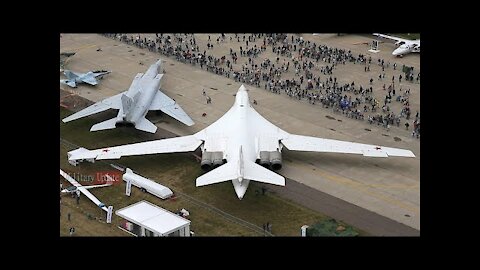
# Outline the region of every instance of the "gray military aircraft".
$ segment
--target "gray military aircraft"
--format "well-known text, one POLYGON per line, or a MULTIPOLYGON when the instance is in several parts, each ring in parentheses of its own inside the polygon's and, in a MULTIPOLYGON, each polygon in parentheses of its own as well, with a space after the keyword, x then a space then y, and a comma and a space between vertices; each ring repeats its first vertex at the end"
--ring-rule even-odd
POLYGON ((63 122, 67 122, 110 109, 119 109, 118 114, 116 117, 94 125, 89 131, 95 131, 116 128, 118 124, 133 124, 135 128, 146 132, 155 133, 158 127, 144 117, 151 110, 159 110, 178 120, 186 125, 190 126, 194 124, 192 120, 174 100, 170 98, 160 91, 161 81, 164 74, 159 74, 161 67, 161 60, 158 61, 151 65, 145 74, 141 73, 137 74, 131 84, 130 88, 126 91, 96 103, 62 120, 63 122))
POLYGON ((110 71, 100 70, 94 71, 90 71, 86 73, 81 74, 73 72, 69 70, 64 70, 64 74, 67 78, 67 80, 60 80, 60 84, 61 83, 71 86, 70 87, 76 88, 77 87, 77 83, 87 83, 91 85, 97 85, 98 83, 97 78, 99 79, 103 78, 103 76, 108 74, 112 72, 110 71))

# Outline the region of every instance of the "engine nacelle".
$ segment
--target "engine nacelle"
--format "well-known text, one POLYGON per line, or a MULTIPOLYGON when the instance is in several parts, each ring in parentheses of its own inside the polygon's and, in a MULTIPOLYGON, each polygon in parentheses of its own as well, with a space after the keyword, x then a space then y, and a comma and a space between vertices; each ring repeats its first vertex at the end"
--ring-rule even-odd
POLYGON ((280 170, 282 167, 282 157, 280 151, 260 151, 259 158, 259 164, 263 166, 268 168, 270 167, 274 170, 280 170))
POLYGON ((212 152, 203 152, 202 155, 201 163, 201 167, 203 170, 207 170, 211 168, 213 162, 212 161, 212 152))
POLYGON ((270 163, 270 152, 266 151, 260 151, 260 157, 259 164, 265 167, 269 167, 270 163))
POLYGON ((270 163, 273 170, 280 170, 282 167, 282 157, 280 152, 278 151, 272 151, 274 152, 270 152, 270 163))
POLYGON ((223 158, 223 152, 211 152, 212 154, 212 159, 213 167, 217 167, 223 164, 224 163, 223 158))
POLYGON ((213 167, 217 167, 223 164, 224 163, 223 156, 223 152, 208 152, 206 151, 202 153, 201 166, 202 170, 208 170, 212 168, 213 167))

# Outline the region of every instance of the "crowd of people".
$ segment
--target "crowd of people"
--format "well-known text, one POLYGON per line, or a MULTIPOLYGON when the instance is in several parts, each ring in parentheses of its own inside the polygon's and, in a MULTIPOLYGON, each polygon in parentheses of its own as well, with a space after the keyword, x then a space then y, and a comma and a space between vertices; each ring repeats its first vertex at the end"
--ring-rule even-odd
MULTIPOLYGON (((191 64, 213 73, 278 94, 285 94, 293 99, 304 100, 313 105, 318 104, 325 108, 331 108, 333 112, 342 114, 353 119, 366 120, 371 124, 380 125, 389 130, 391 125, 399 127, 403 117, 406 122, 410 121, 410 104, 409 100, 410 90, 395 89, 395 75, 387 89, 385 83, 382 88, 386 93, 382 106, 373 93, 373 77, 368 86, 357 85, 353 82, 349 83, 341 83, 334 74, 338 66, 349 64, 359 65, 366 72, 370 72, 371 65, 376 61, 362 54, 355 55, 349 50, 341 49, 306 41, 301 37, 295 35, 277 34, 251 34, 247 35, 235 34, 227 38, 224 33, 212 38, 208 34, 207 50, 201 51, 194 34, 155 34, 155 38, 137 35, 117 34, 103 34, 107 36, 135 46, 159 53, 168 57, 173 57, 178 61, 191 64), (229 43, 230 47, 227 55, 216 57, 212 54, 206 53, 221 43, 229 43), (393 112, 390 106, 393 100, 402 104, 400 112, 393 112), (271 59, 261 56, 271 46, 271 52, 278 57, 271 59)), ((385 81, 385 69, 392 68, 397 71, 397 63, 392 63, 378 58, 376 62, 382 71, 378 76, 379 81, 385 81)), ((415 75, 412 68, 403 75, 397 76, 399 85, 403 80, 420 83, 420 72, 415 75)), ((419 138, 420 132, 420 120, 417 112, 412 136, 419 138)))

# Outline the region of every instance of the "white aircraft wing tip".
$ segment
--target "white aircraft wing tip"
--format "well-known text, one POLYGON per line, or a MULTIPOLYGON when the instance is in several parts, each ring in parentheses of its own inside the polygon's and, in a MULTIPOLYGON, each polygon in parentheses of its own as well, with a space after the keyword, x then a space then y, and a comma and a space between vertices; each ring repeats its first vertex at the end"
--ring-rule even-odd
POLYGON ((62 119, 62 122, 67 123, 65 122, 69 122, 75 119, 73 118, 75 117, 71 117, 74 115, 71 115, 67 117, 62 119))
POLYGON ((195 123, 192 121, 187 121, 185 124, 188 126, 193 126, 195 123))
POLYGON ((97 157, 97 153, 95 153, 95 152, 82 147, 75 150, 70 151, 66 154, 68 155, 68 160, 70 161, 82 159, 94 159, 97 157))
POLYGON ((416 157, 414 153, 411 151, 408 152, 410 153, 407 153, 406 157, 416 157))

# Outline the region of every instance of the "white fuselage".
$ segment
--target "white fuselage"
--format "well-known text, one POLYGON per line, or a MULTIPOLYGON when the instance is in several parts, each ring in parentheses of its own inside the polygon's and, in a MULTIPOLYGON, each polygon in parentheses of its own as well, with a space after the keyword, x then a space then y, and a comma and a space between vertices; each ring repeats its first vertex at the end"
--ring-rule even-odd
MULTIPOLYGON (((239 163, 248 160, 255 162, 257 157, 257 153, 255 147, 255 137, 253 136, 255 127, 249 124, 249 114, 251 109, 249 103, 247 91, 241 91, 237 93, 235 103, 235 115, 231 118, 235 123, 229 132, 228 146, 225 151, 227 162, 239 163), (242 157, 240 155, 240 149, 242 149, 241 153, 242 157)), ((232 183, 239 198, 243 198, 249 185, 250 180, 243 178, 243 174, 241 170, 242 166, 238 165, 238 178, 232 179, 232 183)))
MULTIPOLYGON (((210 126, 196 134, 205 141, 204 147, 203 151, 222 151, 227 162, 235 164, 237 169, 234 173, 237 177, 231 180, 239 199, 243 198, 249 184, 250 180, 244 178, 242 171, 242 162, 251 161, 255 163, 258 157, 260 149, 267 151, 273 151, 280 150, 280 142, 272 140, 268 145, 265 144, 260 147, 259 136, 267 134, 272 134, 279 129, 265 119, 254 110, 250 103, 247 90, 237 92, 234 105, 226 114, 210 126)), ((241 89, 245 89, 242 85, 241 89)))
POLYGON ((129 89, 126 94, 128 96, 133 100, 132 104, 130 108, 126 108, 122 105, 121 109, 119 110, 117 118, 119 122, 136 123, 140 119, 144 117, 148 112, 152 102, 155 96, 161 85, 161 81, 160 79, 162 75, 159 75, 158 72, 160 65, 159 61, 148 68, 147 72, 143 76, 139 78, 135 77, 134 81, 129 89))
POLYGON ((408 42, 401 45, 392 52, 392 55, 397 56, 402 56, 409 53, 414 52, 420 52, 420 42, 419 40, 415 40, 417 41, 408 42))

